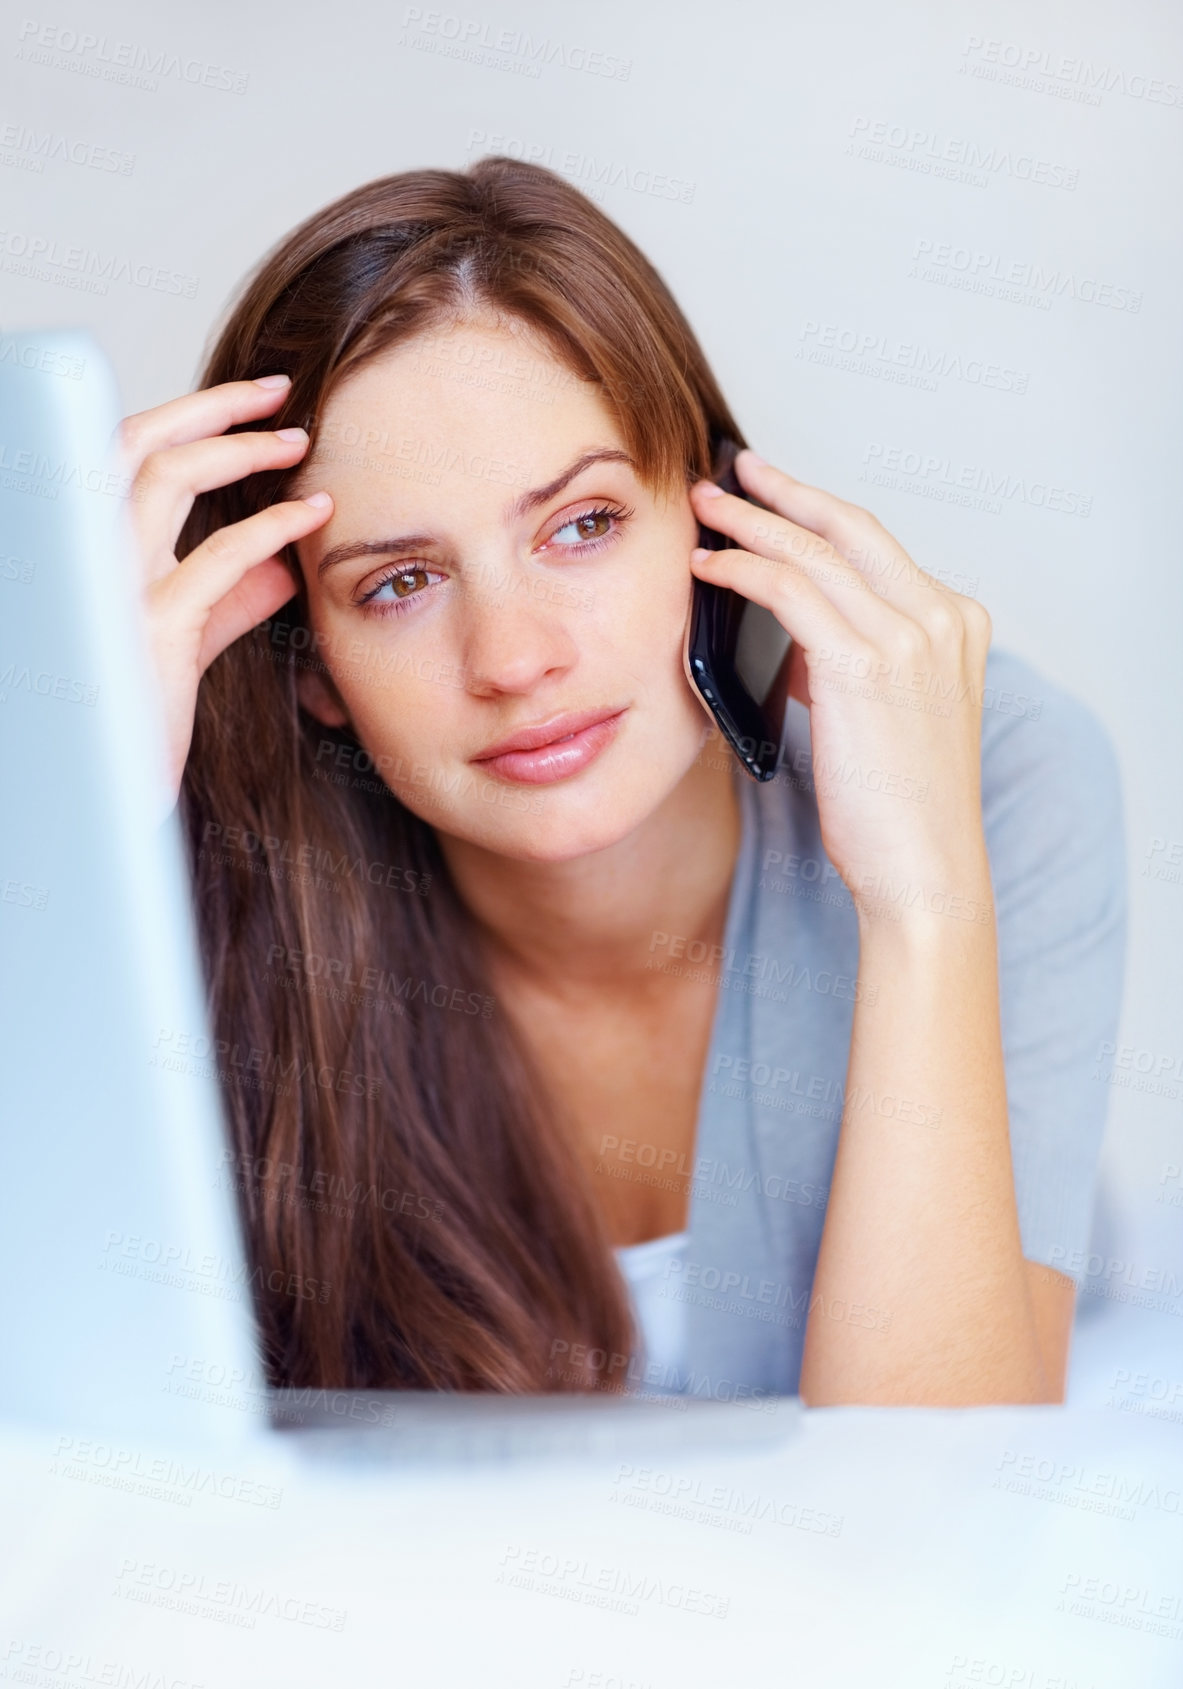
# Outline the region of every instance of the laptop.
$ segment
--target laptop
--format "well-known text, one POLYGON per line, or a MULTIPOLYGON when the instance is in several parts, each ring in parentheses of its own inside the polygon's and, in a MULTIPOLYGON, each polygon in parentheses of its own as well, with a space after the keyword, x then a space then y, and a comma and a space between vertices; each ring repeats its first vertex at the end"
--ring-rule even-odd
POLYGON ((128 1439, 246 1447, 280 1436, 325 1459, 459 1459, 770 1445, 788 1436, 801 1418, 796 1397, 726 1402, 689 1397, 470 1394, 268 1388, 257 1351, 250 1277, 235 1199, 179 824, 164 795, 164 752, 140 616, 138 566, 127 520, 129 486, 110 449, 123 410, 111 363, 89 332, 57 329, 0 335, 0 1012, 0 1120, 6 1176, 0 1185, 0 1269, 8 1294, 0 1361, 0 1420, 128 1439))

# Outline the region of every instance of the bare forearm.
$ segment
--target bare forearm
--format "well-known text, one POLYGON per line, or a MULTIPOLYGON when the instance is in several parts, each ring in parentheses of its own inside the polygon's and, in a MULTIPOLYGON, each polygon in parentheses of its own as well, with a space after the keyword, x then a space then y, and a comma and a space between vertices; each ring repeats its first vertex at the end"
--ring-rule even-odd
POLYGON ((800 1388, 806 1402, 1027 1403, 1049 1397, 1016 1216, 999 1020, 994 926, 911 908, 895 923, 861 899, 861 887, 895 871, 990 906, 992 895, 981 808, 981 712, 991 632, 990 616, 979 601, 952 591, 918 566, 872 514, 793 478, 747 450, 735 459, 741 483, 762 509, 704 482, 691 490, 698 519, 730 535, 736 547, 693 552, 690 565, 698 577, 737 591, 770 610, 790 636, 789 694, 808 705, 813 779, 824 849, 860 910, 861 957, 847 1097, 807 1326, 800 1388), (884 1094, 934 1111, 935 1125, 883 1109, 884 1094))
MULTIPOLYGON (((1050 1400, 1024 1268, 1014 1195, 1000 1026, 994 924, 923 912, 897 921, 864 920, 861 927, 860 997, 855 1014, 844 1114, 807 1326, 800 1389, 806 1403, 983 1404, 1050 1400), (844 1314, 855 1303, 882 1311, 874 1325, 856 1323, 844 1314)), ((974 877, 979 908, 990 905, 989 878, 974 877)))

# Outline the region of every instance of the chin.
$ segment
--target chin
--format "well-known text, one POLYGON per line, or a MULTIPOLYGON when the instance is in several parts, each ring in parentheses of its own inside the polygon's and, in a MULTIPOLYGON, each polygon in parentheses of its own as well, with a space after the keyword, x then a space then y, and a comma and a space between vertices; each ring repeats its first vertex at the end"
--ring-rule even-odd
POLYGON ((557 863, 576 860, 609 848, 626 836, 643 817, 632 819, 603 807, 598 815, 583 817, 555 817, 549 821, 537 815, 501 829, 476 841, 497 854, 524 862, 557 863))
POLYGON ((640 785, 624 789, 603 783, 577 791, 575 782, 556 782, 545 787, 527 786, 508 788, 515 794, 524 793, 526 805, 541 796, 539 810, 506 806, 493 816, 486 809, 481 815, 464 817, 471 825, 446 828, 497 855, 524 862, 557 863, 575 860, 612 847, 641 825, 660 803, 665 789, 652 777, 640 785))

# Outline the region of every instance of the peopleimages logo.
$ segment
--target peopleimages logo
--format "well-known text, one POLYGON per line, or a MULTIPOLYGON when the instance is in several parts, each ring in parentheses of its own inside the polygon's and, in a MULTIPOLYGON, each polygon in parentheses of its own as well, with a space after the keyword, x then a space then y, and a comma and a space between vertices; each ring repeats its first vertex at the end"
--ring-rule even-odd
POLYGON ((344 1629, 347 1618, 346 1611, 266 1587, 241 1584, 231 1578, 209 1576, 204 1572, 125 1557, 120 1564, 113 1593, 122 1598, 234 1623, 243 1628, 253 1628, 259 1616, 339 1632, 344 1629))
MULTIPOLYGON (((1023 474, 976 465, 958 463, 949 456, 925 452, 885 442, 872 442, 865 448, 860 479, 873 479, 876 473, 886 477, 900 476, 931 487, 936 486, 979 495, 985 500, 1008 501, 1055 513, 1087 518, 1091 513, 1092 495, 1023 474)), ((889 479, 881 484, 894 484, 889 479)))
POLYGON ((176 1493, 189 1505, 196 1494, 274 1510, 279 1509, 284 1492, 281 1488, 227 1471, 188 1465, 184 1459, 158 1455, 88 1437, 62 1434, 58 1438, 49 1474, 71 1478, 97 1473, 110 1481, 106 1487, 133 1489, 138 1485, 159 1486, 176 1493))
POLYGON ((909 276, 914 279, 941 282, 1020 303, 1036 304, 1041 308, 1049 308, 1053 299, 1066 295, 1080 302, 1134 313, 1141 311, 1142 293, 1098 278, 1044 265, 1034 260, 1007 259, 1000 255, 926 237, 917 238, 909 276))
POLYGON ((135 155, 118 151, 103 145, 53 131, 38 131, 18 122, 11 122, 0 127, 0 150, 4 155, 4 164, 16 163, 19 167, 42 175, 46 161, 52 160, 77 166, 126 176, 133 173, 136 161, 135 155))
MULTIPOLYGON (((684 958, 692 967, 703 966, 709 971, 703 976, 727 987, 751 991, 757 995, 765 994, 764 987, 785 985, 845 999, 875 1001, 876 986, 862 987, 857 978, 823 969, 815 972, 806 965, 795 966, 791 960, 782 960, 761 952, 739 953, 734 946, 706 945, 704 941, 655 931, 651 938, 645 966, 647 970, 686 975, 687 971, 672 960, 684 958)), ((785 993, 773 991, 773 1000, 786 1001, 785 993)))
POLYGON ((854 156, 986 187, 994 176, 1002 175, 1044 186, 1076 191, 1079 171, 1063 163, 1024 152, 953 136, 941 136, 934 130, 863 115, 853 120, 846 152, 854 156))
POLYGON ((673 1512, 680 1517, 703 1519, 712 1524, 720 1523, 720 1515, 727 1517, 732 1527, 750 1535, 755 1522, 770 1522, 819 1534, 840 1536, 845 1517, 765 1494, 741 1490, 727 1483, 711 1483, 698 1474, 680 1473, 622 1463, 618 1468, 611 1499, 628 1504, 648 1505, 655 1511, 673 1512))
POLYGON ((119 282, 192 300, 200 284, 197 276, 138 260, 125 253, 102 252, 83 245, 60 242, 53 237, 14 230, 0 230, 0 253, 6 270, 72 286, 83 286, 85 290, 105 295, 111 282, 119 282))
POLYGON ((1130 98, 1176 107, 1183 106, 1183 89, 1178 82, 1130 71, 1121 66, 1055 52, 1045 48, 971 34, 967 38, 958 72, 981 79, 994 81, 1092 105, 1101 105, 1103 93, 1116 92, 1130 98))
POLYGON ((548 142, 537 142, 475 128, 469 134, 468 153, 502 153, 526 162, 542 164, 577 182, 590 197, 601 199, 603 188, 621 186, 643 195, 689 203, 693 201, 696 185, 694 181, 638 167, 617 159, 598 157, 571 149, 560 150, 548 142))
POLYGON ((885 334, 854 329, 846 325, 806 319, 798 338, 804 343, 794 355, 812 362, 823 362, 858 373, 872 373, 936 392, 939 379, 953 379, 967 384, 1023 395, 1027 390, 1031 372, 956 351, 929 346, 917 341, 902 341, 885 334))
POLYGON ((490 1019, 494 1012, 494 997, 458 985, 452 986, 411 976, 400 977, 395 973, 367 965, 355 974, 352 959, 328 957, 294 948, 272 945, 267 952, 268 965, 282 964, 290 974, 313 980, 322 979, 340 988, 348 987, 409 1003, 420 1001, 427 1005, 490 1019))
POLYGON ((154 1661, 153 1666, 108 1658, 35 1640, 12 1638, 0 1644, 0 1665, 6 1682, 46 1685, 56 1681, 69 1688, 75 1684, 141 1686, 145 1689, 207 1689, 202 1681, 171 1674, 154 1661))
POLYGON ((85 463, 69 457, 58 457, 5 440, 0 440, 0 473, 26 481, 28 485, 55 499, 62 490, 99 493, 116 498, 129 498, 134 494, 131 478, 104 464, 85 463))
POLYGON ((532 77, 539 77, 542 67, 557 64, 566 69, 616 80, 629 80, 633 62, 580 44, 570 44, 546 35, 537 38, 528 31, 494 27, 481 20, 438 10, 409 6, 404 9, 402 22, 404 33, 398 44, 442 52, 479 63, 518 62, 515 68, 532 77))
POLYGON ((239 94, 246 92, 248 73, 198 59, 184 57, 163 47, 149 46, 26 18, 19 27, 17 59, 157 92, 160 77, 192 85, 239 94))
POLYGON ((731 1598, 723 1595, 620 1566, 602 1565, 534 1546, 507 1544, 501 1554, 497 1582, 637 1617, 643 1602, 701 1616, 726 1618, 731 1598))
POLYGON ((9 364, 74 380, 81 379, 85 369, 85 359, 65 352, 56 347, 38 345, 15 333, 0 335, 0 365, 9 364))

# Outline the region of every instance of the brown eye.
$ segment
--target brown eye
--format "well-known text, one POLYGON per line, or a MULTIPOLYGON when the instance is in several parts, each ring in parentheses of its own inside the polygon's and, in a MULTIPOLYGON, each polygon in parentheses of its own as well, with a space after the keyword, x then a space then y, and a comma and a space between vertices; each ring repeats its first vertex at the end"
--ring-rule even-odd
POLYGON ((551 542, 558 542, 559 548, 578 552, 582 546, 595 544, 611 535, 614 525, 618 527, 629 513, 611 508, 600 508, 586 511, 575 517, 567 519, 551 536, 551 542), (571 540, 562 539, 567 533, 573 536, 571 540))
POLYGON ((427 572, 422 566, 402 569, 385 577, 362 599, 362 603, 380 602, 383 595, 387 595, 387 588, 396 599, 405 599, 424 589, 427 579, 427 572))
POLYGON ((426 584, 426 570, 416 569, 404 571, 390 578, 390 582, 397 597, 407 597, 426 584))
POLYGON ((359 607, 368 614, 403 613, 404 604, 409 610, 409 599, 425 596, 435 573, 425 565, 410 565, 393 569, 382 577, 375 586, 358 599, 359 607))

